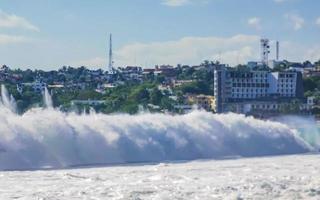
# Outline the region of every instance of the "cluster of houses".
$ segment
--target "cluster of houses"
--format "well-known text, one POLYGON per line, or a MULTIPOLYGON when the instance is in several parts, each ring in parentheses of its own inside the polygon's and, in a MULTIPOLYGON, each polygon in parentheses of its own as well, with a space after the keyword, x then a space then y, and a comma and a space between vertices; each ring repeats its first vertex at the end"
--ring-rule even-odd
POLYGON ((17 83, 21 81, 22 80, 22 76, 23 75, 19 74, 10 73, 10 68, 5 65, 3 65, 0 69, 0 82, 4 82, 9 81, 13 83, 17 83))
MULTIPOLYGON (((184 94, 184 102, 175 105, 175 109, 183 113, 190 111, 196 107, 217 113, 232 112, 257 115, 263 113, 276 113, 281 112, 289 107, 294 103, 290 100, 300 100, 297 106, 301 111, 306 112, 310 111, 316 103, 313 97, 304 98, 303 83, 302 84, 303 77, 320 76, 320 64, 316 65, 309 63, 290 63, 286 61, 277 62, 273 61, 267 66, 263 66, 256 62, 249 62, 245 68, 233 68, 226 65, 215 63, 211 63, 207 65, 191 66, 195 70, 204 69, 211 73, 213 77, 214 90, 211 95, 204 95, 184 94), (275 71, 276 66, 287 66, 286 70, 275 71)), ((113 88, 119 85, 124 84, 128 81, 142 82, 151 77, 164 77, 163 83, 158 86, 158 89, 176 101, 178 97, 172 92, 173 88, 192 83, 197 80, 192 79, 182 80, 177 78, 177 68, 169 65, 162 65, 151 68, 144 68, 137 66, 130 66, 119 68, 111 73, 103 70, 91 70, 83 67, 79 68, 64 67, 56 71, 45 72, 41 71, 32 73, 34 77, 32 82, 24 82, 24 73, 12 73, 7 66, 3 66, 0 70, 0 82, 8 81, 17 85, 17 89, 19 93, 23 93, 24 87, 30 86, 35 92, 42 92, 46 88, 52 89, 75 90, 92 89, 100 93, 104 93, 107 88, 113 88)), ((78 104, 84 104, 89 103, 90 105, 101 104, 105 102, 92 100, 84 101, 75 100, 71 103, 78 104)))
POLYGON ((118 71, 121 73, 124 80, 129 81, 135 80, 136 81, 141 81, 141 82, 151 75, 157 76, 162 75, 166 77, 167 78, 174 78, 176 75, 176 68, 170 65, 162 65, 160 66, 155 66, 155 68, 144 68, 137 66, 128 66, 124 68, 118 68, 118 71))
MULTIPOLYGON (((290 63, 287 61, 274 61, 268 66, 255 62, 249 62, 245 68, 236 68, 218 64, 209 66, 209 71, 213 71, 214 83, 214 88, 213 95, 202 95, 184 94, 185 103, 175 105, 175 109, 179 110, 184 113, 194 109, 195 107, 218 113, 232 112, 244 114, 253 115, 260 117, 268 117, 282 113, 297 113, 309 114, 318 104, 314 97, 304 98, 303 78, 313 76, 320 76, 320 64, 316 65, 310 63, 290 63), (288 66, 284 70, 278 71, 275 66, 288 66)), ((128 67, 124 69, 126 77, 138 80, 143 81, 144 76, 152 74, 156 76, 162 74, 168 81, 163 84, 159 85, 159 89, 169 91, 168 95, 173 95, 171 91, 174 87, 178 87, 185 84, 191 83, 195 80, 177 80, 175 74, 175 68, 171 66, 157 66, 153 69, 144 69, 137 67, 128 67), (135 74, 130 76, 130 73, 135 74)), ((170 96, 171 98, 176 99, 176 96, 170 96)), ((196 66, 193 68, 199 68, 202 66, 196 66)))

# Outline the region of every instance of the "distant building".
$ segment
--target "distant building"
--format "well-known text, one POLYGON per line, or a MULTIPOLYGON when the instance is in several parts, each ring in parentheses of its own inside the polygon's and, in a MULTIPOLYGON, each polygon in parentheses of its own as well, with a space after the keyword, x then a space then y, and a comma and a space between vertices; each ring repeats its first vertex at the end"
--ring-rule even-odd
POLYGON ((137 66, 128 66, 124 68, 120 68, 120 71, 124 79, 127 80, 141 81, 143 77, 143 71, 141 67, 137 66))
POLYGON ((304 72, 304 67, 301 63, 297 63, 289 62, 286 64, 289 66, 289 70, 296 71, 298 71, 302 73, 304 72))
MULTIPOLYGON (((263 67, 265 64, 261 62, 251 61, 250 60, 247 64, 247 67, 251 69, 254 69, 259 67, 263 67)), ((266 62, 266 65, 271 69, 273 69, 282 62, 279 61, 273 60, 268 60, 268 62, 266 62)))
POLYGON ((215 112, 216 105, 215 104, 215 98, 214 96, 204 95, 189 95, 187 96, 189 104, 194 105, 195 105, 199 108, 204 109, 208 111, 213 111, 215 112))
POLYGON ((11 69, 7 66, 5 65, 2 65, 1 69, 0 67, 0 72, 7 72, 11 69))
POLYGON ((304 69, 303 76, 306 77, 313 77, 317 76, 320 77, 320 69, 306 69, 305 71, 304 69))
POLYGON ((227 104, 234 103, 239 103, 258 100, 263 101, 267 99, 288 98, 303 98, 303 92, 302 73, 294 71, 272 72, 266 69, 262 70, 243 69, 227 68, 223 67, 214 71, 214 91, 216 102, 216 108, 217 112, 226 112, 227 104))
POLYGON ((160 65, 162 66, 157 66, 156 65, 154 74, 157 75, 162 75, 166 77, 167 78, 171 78, 176 76, 176 71, 174 67, 170 65, 160 65))
POLYGON ((233 102, 226 104, 225 108, 225 112, 231 112, 245 114, 253 115, 257 117, 265 117, 272 116, 276 115, 280 113, 295 113, 300 112, 298 113, 305 114, 310 113, 310 112, 314 105, 311 102, 305 101, 294 103, 293 101, 282 99, 281 100, 277 99, 271 100, 273 99, 267 99, 265 100, 250 101, 238 102, 233 102))
POLYGON ((268 67, 271 69, 273 69, 281 63, 281 61, 275 60, 269 60, 268 63, 268 67))
POLYGON ((143 75, 149 75, 154 74, 155 70, 156 69, 150 68, 145 68, 147 69, 143 69, 143 75))

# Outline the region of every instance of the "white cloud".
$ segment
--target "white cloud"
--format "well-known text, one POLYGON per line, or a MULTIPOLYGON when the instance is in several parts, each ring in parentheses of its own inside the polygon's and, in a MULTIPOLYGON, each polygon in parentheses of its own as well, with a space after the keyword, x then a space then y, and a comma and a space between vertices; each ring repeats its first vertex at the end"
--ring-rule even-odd
POLYGON ((318 19, 317 17, 316 24, 317 25, 320 27, 320 16, 318 19))
POLYGON ((115 52, 115 63, 117 66, 126 65, 138 65, 152 67, 157 64, 169 64, 173 65, 180 64, 198 64, 204 60, 208 59, 211 60, 218 60, 233 65, 246 62, 246 61, 259 58, 259 41, 260 37, 252 35, 237 35, 232 37, 187 37, 174 41, 130 44, 123 47, 116 51, 115 52))
POLYGON ((175 7, 184 6, 190 4, 205 4, 210 2, 212 0, 162 0, 162 4, 166 6, 175 7))
POLYGON ((285 17, 288 21, 289 19, 289 21, 293 27, 294 31, 295 29, 296 31, 301 29, 301 27, 302 29, 305 23, 305 20, 300 16, 296 14, 286 14, 285 17))
POLYGON ((280 3, 279 4, 281 3, 290 2, 298 1, 296 0, 272 0, 276 3, 280 3))
MULTIPOLYGON (((260 60, 260 47, 259 45, 260 37, 255 35, 236 35, 232 37, 185 37, 178 40, 162 42, 142 43, 129 44, 115 51, 115 66, 138 65, 145 67, 152 67, 157 64, 171 64, 169 65, 184 64, 194 65, 200 63, 204 60, 217 60, 224 63, 230 64, 232 66, 239 64, 243 64, 249 61, 255 61, 260 60)), ((318 45, 311 46, 306 44, 300 44, 295 42, 283 41, 280 44, 280 58, 292 61, 299 62, 306 60, 315 61, 320 60, 320 46, 318 45)), ((275 59, 275 45, 273 40, 271 43, 271 53, 269 57, 271 59, 275 59)))
POLYGON ((305 54, 304 56, 304 60, 316 61, 320 60, 320 46, 318 45, 316 45, 312 47, 307 49, 305 54))
POLYGON ((9 14, 4 12, 0 10, 0 28, 19 28, 26 29, 34 31, 39 31, 39 28, 34 25, 25 19, 16 15, 12 14, 9 14))
POLYGON ((261 23, 261 19, 257 17, 251 17, 253 18, 249 18, 247 22, 249 26, 254 28, 258 30, 260 30, 262 28, 261 23))
MULTIPOLYGON (((318 61, 320 58, 320 45, 315 45, 303 44, 295 42, 287 41, 283 41, 281 42, 280 43, 280 59, 288 60, 294 62, 302 62, 308 60, 312 62, 318 61)), ((272 45, 272 46, 274 50, 274 45, 272 45)))
POLYGON ((282 3, 287 1, 289 0, 274 0, 274 2, 278 3, 282 3))
POLYGON ((255 47, 250 46, 246 46, 237 50, 233 50, 222 52, 223 53, 213 55, 213 57, 219 58, 219 60, 223 62, 227 62, 229 64, 234 65, 239 64, 243 64, 247 62, 251 59, 251 60, 255 60, 258 58, 256 57, 252 56, 256 54, 255 49, 255 47), (229 61, 231 62, 228 62, 229 61))
POLYGON ((163 0, 162 4, 168 6, 176 7, 178 6, 182 6, 187 4, 191 2, 188 0, 163 0))
POLYGON ((14 44, 19 43, 23 43, 28 42, 31 40, 23 36, 14 36, 10 35, 0 34, 0 45, 14 44))

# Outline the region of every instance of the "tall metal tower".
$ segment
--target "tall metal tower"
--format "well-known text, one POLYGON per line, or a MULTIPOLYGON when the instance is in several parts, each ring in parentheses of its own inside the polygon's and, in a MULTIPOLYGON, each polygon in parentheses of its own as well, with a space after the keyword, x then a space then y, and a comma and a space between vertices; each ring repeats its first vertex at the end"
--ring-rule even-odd
POLYGON ((110 34, 109 45, 109 61, 108 68, 108 72, 111 73, 113 72, 113 57, 112 42, 112 34, 110 34))
POLYGON ((269 39, 263 38, 260 41, 261 45, 260 43, 261 47, 261 60, 262 64, 267 65, 268 65, 268 58, 270 51, 269 39))
POLYGON ((278 40, 276 43, 276 61, 279 61, 280 57, 280 43, 278 40))

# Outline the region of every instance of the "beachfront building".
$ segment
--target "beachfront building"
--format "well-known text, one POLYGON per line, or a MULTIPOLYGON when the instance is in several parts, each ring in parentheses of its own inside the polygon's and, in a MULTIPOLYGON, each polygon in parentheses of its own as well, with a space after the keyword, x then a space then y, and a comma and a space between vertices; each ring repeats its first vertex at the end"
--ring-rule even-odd
MULTIPOLYGON (((295 71, 291 71, 271 72, 269 68, 252 69, 250 68, 231 68, 223 67, 214 71, 214 89, 216 109, 217 112, 233 112, 236 104, 242 105, 248 102, 276 102, 284 99, 289 100, 287 99, 303 98, 303 94, 302 73, 295 71)), ((245 110, 240 112, 245 112, 245 110)))

